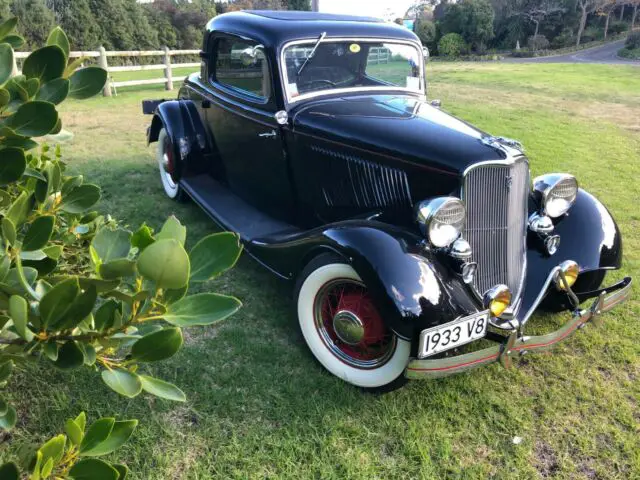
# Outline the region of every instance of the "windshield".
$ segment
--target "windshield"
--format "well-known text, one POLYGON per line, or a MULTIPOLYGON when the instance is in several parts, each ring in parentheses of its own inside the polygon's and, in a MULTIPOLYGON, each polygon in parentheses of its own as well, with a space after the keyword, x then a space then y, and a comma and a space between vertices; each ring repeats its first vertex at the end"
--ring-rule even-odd
POLYGON ((316 41, 311 40, 286 47, 283 54, 284 62, 283 70, 288 99, 292 101, 318 93, 329 93, 333 90, 370 88, 379 89, 400 88, 418 92, 422 92, 422 65, 420 49, 413 45, 395 42, 370 42, 350 40, 330 41, 325 40, 318 44, 315 53, 311 56, 316 41))

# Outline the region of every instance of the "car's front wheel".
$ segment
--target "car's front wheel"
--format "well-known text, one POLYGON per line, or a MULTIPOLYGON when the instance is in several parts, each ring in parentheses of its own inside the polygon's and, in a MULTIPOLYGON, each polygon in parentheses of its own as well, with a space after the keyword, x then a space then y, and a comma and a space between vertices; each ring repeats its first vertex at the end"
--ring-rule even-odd
POLYGON ((410 342, 399 338, 387 328, 373 301, 371 294, 355 270, 334 255, 322 255, 311 262, 300 275, 296 288, 297 310, 300 327, 306 342, 316 359, 332 374, 358 387, 380 391, 387 391, 397 388, 405 383, 404 373, 410 353, 410 342))
POLYGON ((163 127, 159 133, 156 151, 156 158, 158 163, 162 185, 165 192, 168 197, 175 200, 180 201, 184 199, 184 193, 180 185, 173 177, 176 167, 175 151, 173 147, 171 138, 163 127))

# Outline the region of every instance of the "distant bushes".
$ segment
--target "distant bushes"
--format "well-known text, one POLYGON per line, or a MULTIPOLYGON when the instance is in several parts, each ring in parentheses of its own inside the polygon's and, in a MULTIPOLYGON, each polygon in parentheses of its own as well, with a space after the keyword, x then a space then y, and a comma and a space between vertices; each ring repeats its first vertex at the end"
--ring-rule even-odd
POLYGON ((640 32, 633 32, 629 34, 629 35, 625 43, 625 48, 619 50, 618 55, 621 57, 633 60, 640 60, 640 32))
POLYGON ((549 48, 550 44, 549 40, 543 35, 539 35, 535 36, 531 36, 528 38, 527 45, 529 50, 536 51, 541 50, 545 50, 549 48))
POLYGON ((438 51, 439 55, 450 58, 457 58, 464 54, 466 54, 468 50, 468 46, 461 35, 456 33, 448 33, 441 38, 438 44, 438 51))

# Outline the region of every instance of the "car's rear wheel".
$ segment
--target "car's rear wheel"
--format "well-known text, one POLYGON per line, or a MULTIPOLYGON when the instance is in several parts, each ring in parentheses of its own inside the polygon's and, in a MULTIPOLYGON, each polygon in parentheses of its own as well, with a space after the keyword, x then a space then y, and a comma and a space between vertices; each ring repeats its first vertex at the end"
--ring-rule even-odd
POLYGON ((175 151, 170 137, 163 127, 159 133, 156 152, 156 158, 158 163, 162 185, 165 192, 168 197, 181 202, 184 198, 184 193, 178 182, 173 177, 176 170, 176 164, 175 151))
POLYGON ((296 288, 297 310, 300 327, 306 342, 314 356, 328 371, 347 382, 362 388, 385 391, 397 388, 405 383, 404 373, 410 353, 410 343, 397 337, 385 324, 368 289, 354 269, 334 255, 322 255, 311 262, 301 274, 296 288))

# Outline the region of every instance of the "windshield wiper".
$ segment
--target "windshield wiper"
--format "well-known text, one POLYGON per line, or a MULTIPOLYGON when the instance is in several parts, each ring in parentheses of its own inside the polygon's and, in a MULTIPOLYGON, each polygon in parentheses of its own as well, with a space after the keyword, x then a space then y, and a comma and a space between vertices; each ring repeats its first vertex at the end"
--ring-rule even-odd
POLYGON ((322 41, 326 36, 326 32, 322 32, 309 55, 301 66, 296 75, 298 78, 306 66, 314 56, 316 51, 318 47, 322 41))

